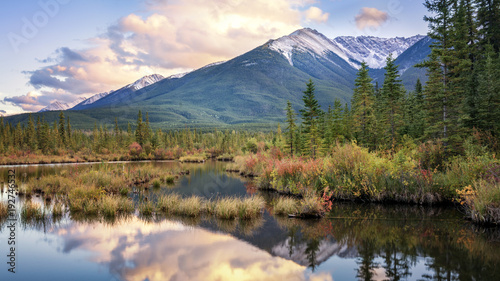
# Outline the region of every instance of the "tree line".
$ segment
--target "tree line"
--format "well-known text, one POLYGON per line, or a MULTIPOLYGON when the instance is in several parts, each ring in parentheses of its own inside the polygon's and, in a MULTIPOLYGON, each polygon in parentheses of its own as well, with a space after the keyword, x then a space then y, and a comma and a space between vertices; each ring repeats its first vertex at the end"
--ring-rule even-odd
POLYGON ((287 110, 287 148, 291 154, 310 155, 315 158, 319 151, 325 152, 334 142, 348 139, 353 140, 373 150, 392 150, 409 140, 418 142, 441 141, 445 157, 463 152, 463 143, 474 132, 482 136, 492 149, 498 150, 498 142, 500 134, 500 0, 427 0, 424 4, 432 15, 424 18, 429 24, 429 35, 433 40, 430 54, 427 60, 417 66, 427 69, 427 82, 425 86, 418 80, 413 91, 407 92, 403 86, 395 59, 389 56, 386 61, 384 82, 381 87, 370 78, 367 64, 363 62, 358 70, 350 108, 338 100, 325 112, 321 110, 314 96, 314 84, 310 79, 303 97, 304 109, 300 110, 302 121, 302 125, 297 125, 296 114, 288 101, 287 110))

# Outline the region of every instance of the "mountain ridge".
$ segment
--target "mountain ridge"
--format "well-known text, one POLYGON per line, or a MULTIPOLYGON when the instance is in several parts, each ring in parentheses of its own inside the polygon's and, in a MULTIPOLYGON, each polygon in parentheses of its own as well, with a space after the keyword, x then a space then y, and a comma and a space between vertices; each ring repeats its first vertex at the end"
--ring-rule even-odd
MULTIPOLYGON (((284 109, 288 99, 297 113, 302 106, 302 93, 308 80, 312 78, 316 87, 316 96, 321 107, 325 110, 338 98, 342 103, 350 103, 358 66, 357 56, 378 54, 376 62, 385 61, 384 55, 395 52, 400 54, 395 60, 405 68, 400 69, 404 86, 411 90, 416 80, 426 78, 421 69, 416 69, 412 66, 424 59, 430 51, 428 45, 429 39, 420 35, 404 38, 376 40, 376 37, 364 37, 360 42, 370 41, 372 45, 364 49, 351 48, 350 55, 330 39, 315 30, 309 29, 300 29, 289 35, 271 40, 241 55, 227 61, 210 64, 190 72, 172 75, 149 84, 136 90, 129 84, 89 104, 76 106, 67 114, 78 114, 80 120, 94 120, 102 123, 113 124, 116 116, 120 124, 135 123, 139 109, 148 113, 152 127, 173 128, 183 127, 187 125, 196 127, 231 126, 266 126, 284 121, 284 109), (376 52, 369 51, 377 48, 377 44, 387 46, 376 52), (393 48, 399 42, 408 42, 403 47, 393 48)), ((383 81, 385 69, 371 69, 370 73, 375 83, 383 81)), ((347 42, 354 39, 344 36, 343 40, 347 42)), ((345 43, 343 49, 351 44, 345 43)))

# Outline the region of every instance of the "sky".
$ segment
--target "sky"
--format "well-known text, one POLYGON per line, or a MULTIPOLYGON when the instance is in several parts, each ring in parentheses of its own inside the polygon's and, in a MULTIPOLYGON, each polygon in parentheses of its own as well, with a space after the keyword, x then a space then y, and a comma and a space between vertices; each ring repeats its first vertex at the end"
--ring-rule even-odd
POLYGON ((427 25, 422 19, 427 12, 420 0, 83 0, 24 0, 20 1, 6 1, 0 11, 0 35, 4 37, 0 42, 0 115, 6 115, 37 111, 55 101, 70 103, 81 97, 86 98, 99 93, 118 89, 144 76, 157 73, 166 76, 193 70, 211 63, 231 59, 267 42, 289 34, 298 29, 306 27, 315 29, 328 37, 348 36, 406 37, 427 33, 427 25))

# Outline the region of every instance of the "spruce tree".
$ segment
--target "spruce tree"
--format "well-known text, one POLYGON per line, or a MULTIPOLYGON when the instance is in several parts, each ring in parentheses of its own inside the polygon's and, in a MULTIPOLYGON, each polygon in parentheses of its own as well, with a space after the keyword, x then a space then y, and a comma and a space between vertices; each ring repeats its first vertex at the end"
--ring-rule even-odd
POLYGON ((144 134, 145 129, 144 128, 145 126, 142 120, 142 114, 141 110, 139 110, 137 120, 136 130, 135 132, 136 142, 138 142, 141 146, 144 144, 145 140, 145 132, 144 134))
POLYGON ((303 100, 304 104, 304 109, 300 110, 302 114, 303 121, 304 127, 304 133, 307 135, 306 142, 308 149, 308 154, 314 158, 316 158, 321 142, 320 136, 319 125, 319 119, 322 114, 322 112, 316 99, 314 93, 315 89, 313 81, 310 79, 308 83, 306 84, 307 88, 304 92, 303 100))
POLYGON ((65 119, 63 111, 60 111, 59 118, 59 131, 58 129, 59 137, 60 141, 63 146, 66 146, 66 140, 65 123, 65 119))
POLYGON ((372 148, 374 148, 373 141, 374 128, 375 124, 374 105, 374 91, 371 78, 368 73, 368 68, 367 63, 363 62, 357 74, 357 77, 355 81, 355 86, 351 104, 352 106, 351 115, 354 135, 360 143, 367 145, 372 148))
POLYGON ((398 68, 395 64, 395 60, 390 54, 386 62, 386 66, 384 69, 386 70, 384 82, 381 93, 382 107, 382 123, 385 128, 384 136, 391 138, 386 142, 390 147, 394 148, 396 144, 399 130, 403 124, 403 100, 405 93, 404 88, 399 77, 398 68))
POLYGON ((293 156, 294 154, 294 148, 296 125, 296 113, 295 113, 289 100, 287 101, 286 114, 286 118, 287 126, 286 128, 288 132, 287 135, 287 139, 286 143, 290 150, 290 155, 293 156))

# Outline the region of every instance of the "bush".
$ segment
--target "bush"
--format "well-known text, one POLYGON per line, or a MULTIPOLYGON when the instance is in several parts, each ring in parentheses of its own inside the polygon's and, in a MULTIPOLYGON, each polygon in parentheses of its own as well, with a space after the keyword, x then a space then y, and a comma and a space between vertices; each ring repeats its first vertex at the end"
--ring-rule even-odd
POLYGON ((133 142, 129 147, 129 155, 134 156, 132 157, 137 157, 142 153, 142 149, 141 145, 136 142, 133 142))

